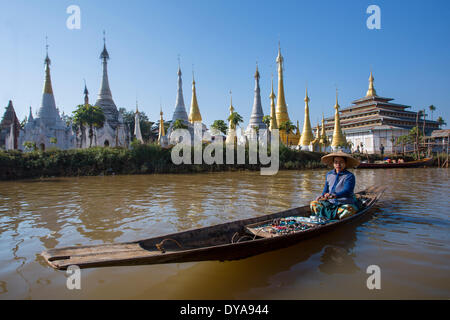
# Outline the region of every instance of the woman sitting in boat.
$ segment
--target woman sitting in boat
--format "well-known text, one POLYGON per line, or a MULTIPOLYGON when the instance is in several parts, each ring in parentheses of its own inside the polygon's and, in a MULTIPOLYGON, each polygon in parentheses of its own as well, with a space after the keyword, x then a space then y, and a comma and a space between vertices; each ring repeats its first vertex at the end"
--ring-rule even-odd
POLYGON ((324 188, 322 194, 310 203, 311 210, 318 216, 328 220, 339 219, 350 216, 356 213, 358 210, 356 198, 354 194, 355 180, 354 174, 347 170, 347 168, 359 166, 359 161, 346 153, 340 151, 338 152, 329 154, 321 158, 322 162, 334 168, 334 169, 326 174, 326 179, 324 188))

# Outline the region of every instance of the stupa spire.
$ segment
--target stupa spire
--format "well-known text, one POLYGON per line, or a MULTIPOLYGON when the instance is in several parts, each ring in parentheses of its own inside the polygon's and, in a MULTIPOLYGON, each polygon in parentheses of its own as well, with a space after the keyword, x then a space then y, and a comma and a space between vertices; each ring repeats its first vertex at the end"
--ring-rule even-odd
POLYGON ((44 83, 42 100, 40 108, 38 112, 38 118, 42 119, 46 125, 54 125, 59 118, 59 115, 57 110, 54 96, 52 86, 50 69, 51 61, 48 54, 48 49, 47 36, 46 39, 46 57, 44 61, 45 63, 45 76, 44 83))
POLYGON ((338 103, 338 93, 336 88, 336 103, 334 107, 335 109, 335 117, 334 130, 332 142, 331 146, 333 147, 337 147, 342 146, 346 143, 346 140, 343 134, 341 129, 340 122, 339 109, 340 107, 338 103))
POLYGON ((134 134, 136 138, 136 139, 142 143, 144 143, 143 138, 141 133, 140 122, 140 114, 138 110, 138 102, 136 99, 136 106, 135 119, 135 123, 134 134))
POLYGON ((229 106, 230 116, 234 111, 234 109, 232 101, 232 92, 230 89, 230 108, 229 106))
POLYGON ((369 79, 369 88, 366 94, 366 97, 373 97, 377 96, 376 91, 374 87, 374 78, 371 71, 369 79))
POLYGON ((272 73, 271 89, 271 93, 269 97, 271 102, 271 111, 270 115, 271 119, 270 121, 270 125, 269 130, 278 129, 276 112, 275 101, 275 97, 276 97, 273 90, 273 75, 272 73))
POLYGON ((46 57, 44 61, 45 65, 45 79, 43 93, 53 94, 52 86, 51 82, 50 69, 51 61, 48 54, 48 48, 49 46, 47 40, 48 42, 48 38, 46 36, 46 57))
POLYGON ((88 98, 89 93, 87 87, 85 79, 84 81, 85 86, 84 91, 84 99, 85 105, 88 105, 89 103, 89 96, 88 98))
POLYGON ((322 115, 321 128, 320 140, 321 144, 325 145, 325 147, 328 143, 328 140, 326 134, 325 126, 324 115, 322 115))
POLYGON ((285 122, 290 120, 287 110, 287 105, 285 99, 284 86, 283 69, 284 59, 281 53, 281 47, 279 42, 278 55, 276 61, 278 65, 278 91, 276 111, 277 115, 277 122, 278 128, 281 123, 285 122))
POLYGON ((162 137, 164 137, 166 135, 165 132, 164 124, 163 115, 162 107, 160 107, 160 119, 159 128, 158 141, 161 141, 162 137))
POLYGON ((304 98, 305 104, 305 106, 304 123, 300 141, 298 145, 306 147, 310 145, 310 144, 314 139, 314 137, 311 126, 309 112, 309 102, 310 100, 308 96, 307 88, 306 87, 305 100, 304 98))
POLYGON ((32 107, 30 106, 29 108, 30 112, 29 110, 29 115, 27 121, 28 122, 32 121, 34 120, 32 112, 32 107))
POLYGON ((182 74, 180 64, 180 59, 178 56, 178 70, 177 74, 178 76, 177 93, 176 104, 174 113, 172 119, 172 123, 179 119, 183 121, 188 122, 188 117, 185 106, 182 88, 182 74))
POLYGON ((202 120, 197 100, 196 92, 196 88, 195 84, 196 84, 194 77, 194 71, 193 73, 192 91, 192 95, 191 104, 190 113, 188 118, 189 122, 193 123, 196 122, 201 122, 202 120))
POLYGON ((262 120, 264 116, 263 110, 262 107, 259 82, 260 76, 258 68, 258 66, 256 63, 256 69, 254 77, 255 78, 254 101, 254 102, 250 119, 247 129, 248 133, 256 127, 260 129, 266 129, 267 126, 266 126, 262 120))
POLYGON ((98 100, 112 100, 112 96, 109 84, 108 74, 107 67, 108 61, 110 58, 109 54, 106 48, 105 30, 104 32, 103 30, 103 35, 104 47, 102 52, 100 56, 101 61, 102 59, 103 70, 102 81, 99 94, 98 96, 98 100))

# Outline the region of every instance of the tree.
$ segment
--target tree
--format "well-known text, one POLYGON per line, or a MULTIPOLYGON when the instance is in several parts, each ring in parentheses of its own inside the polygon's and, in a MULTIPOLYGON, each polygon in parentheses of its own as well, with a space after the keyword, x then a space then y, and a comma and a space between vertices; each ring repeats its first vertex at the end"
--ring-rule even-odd
POLYGON ((89 127, 89 135, 90 143, 89 147, 93 146, 92 145, 92 139, 94 134, 93 127, 99 128, 103 127, 105 120, 105 116, 102 109, 97 106, 93 106, 89 104, 82 105, 78 105, 76 110, 72 112, 74 114, 73 118, 73 122, 81 127, 85 125, 89 127))
MULTIPOLYGON (((415 130, 414 132, 416 133, 415 138, 415 145, 414 147, 416 153, 417 151, 416 157, 417 155, 417 159, 419 159, 419 134, 420 130, 418 130, 419 124, 419 118, 423 115, 423 111, 421 110, 420 109, 417 113, 416 118, 416 125, 415 130)), ((412 128, 410 133, 410 135, 413 129, 414 131, 414 128, 412 128)))
MULTIPOLYGON (((154 124, 154 122, 149 121, 148 117, 145 113, 140 111, 139 114, 141 133, 144 140, 144 141, 148 141, 152 138, 154 138, 151 129, 154 124)), ((134 132, 135 122, 135 112, 133 111, 128 111, 124 108, 119 108, 119 112, 122 116, 124 120, 125 125, 126 124, 132 134, 134 132)))
POLYGON ((268 115, 267 115, 263 117, 262 122, 266 124, 267 128, 271 127, 270 126, 270 123, 272 119, 272 117, 268 115))
POLYGON ((243 120, 242 116, 237 113, 238 112, 233 112, 228 118, 227 120, 231 123, 231 128, 233 129, 237 128, 235 127, 240 125, 239 124, 243 122, 243 120))
POLYGON ((226 121, 220 120, 215 120, 211 126, 211 128, 223 133, 225 135, 226 135, 228 127, 227 126, 225 122, 226 121))
POLYGON ((433 113, 436 109, 437 108, 433 105, 431 105, 430 104, 429 109, 431 112, 431 120, 433 120, 433 113))
POLYGON ((292 124, 293 123, 289 120, 282 122, 279 127, 279 130, 281 130, 285 131, 286 135, 286 146, 288 146, 288 140, 289 134, 295 130, 296 128, 296 126, 292 124))
POLYGON ((25 126, 27 122, 27 117, 26 115, 22 122, 20 122, 20 127, 22 130, 25 126))
POLYGON ((416 126, 412 128, 408 134, 408 140, 410 141, 414 141, 414 151, 416 154, 418 160, 420 158, 419 151, 419 142, 422 138, 422 131, 418 128, 420 127, 416 126))
POLYGON ((390 139, 392 147, 393 151, 394 149, 395 156, 397 152, 395 151, 397 151, 395 147, 396 147, 396 139, 393 135, 390 139))
POLYGON ((55 144, 56 146, 57 142, 57 138, 53 137, 51 138, 50 139, 50 143, 55 144))
POLYGON ((447 124, 441 116, 439 116, 436 121, 438 122, 439 127, 443 127, 442 126, 447 124))
POLYGON ((178 120, 175 120, 172 126, 172 128, 176 130, 177 129, 187 129, 188 127, 189 126, 185 125, 181 119, 176 119, 178 120))
POLYGON ((23 144, 24 147, 29 151, 33 150, 34 151, 38 150, 37 149, 36 142, 30 141, 25 141, 23 144))

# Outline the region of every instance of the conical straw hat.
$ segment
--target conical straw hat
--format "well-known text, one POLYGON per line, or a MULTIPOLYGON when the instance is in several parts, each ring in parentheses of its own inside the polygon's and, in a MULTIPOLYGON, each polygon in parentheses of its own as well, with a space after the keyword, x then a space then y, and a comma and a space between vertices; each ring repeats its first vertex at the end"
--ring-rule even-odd
POLYGON ((332 153, 331 153, 321 158, 321 162, 333 167, 333 161, 334 157, 341 157, 345 158, 346 162, 346 168, 356 167, 360 164, 359 160, 354 158, 349 154, 340 151, 332 153))

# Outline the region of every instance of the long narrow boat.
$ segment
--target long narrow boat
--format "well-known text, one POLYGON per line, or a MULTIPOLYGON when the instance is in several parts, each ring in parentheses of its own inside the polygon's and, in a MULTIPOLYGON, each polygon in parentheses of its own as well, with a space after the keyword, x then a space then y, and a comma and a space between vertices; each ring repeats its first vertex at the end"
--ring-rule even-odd
POLYGON ((213 260, 225 261, 241 259, 267 252, 291 246, 303 240, 332 230, 344 224, 354 221, 367 213, 381 196, 384 191, 384 187, 371 187, 355 195, 361 200, 362 205, 360 210, 352 216, 322 224, 309 224, 308 229, 283 235, 277 235, 263 236, 252 233, 252 226, 276 219, 288 217, 309 217, 311 213, 308 205, 276 213, 227 223, 160 236, 138 241, 115 244, 70 247, 48 250, 41 253, 50 266, 56 269, 66 269, 73 264, 81 268, 86 268, 112 266, 121 266, 172 263, 213 260))
POLYGON ((372 168, 370 169, 379 168, 402 168, 417 167, 421 167, 431 165, 433 161, 432 162, 433 158, 427 158, 419 160, 400 163, 360 163, 358 167, 356 168, 372 168))

